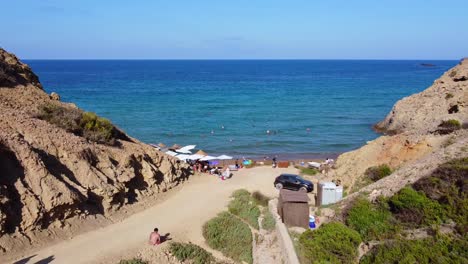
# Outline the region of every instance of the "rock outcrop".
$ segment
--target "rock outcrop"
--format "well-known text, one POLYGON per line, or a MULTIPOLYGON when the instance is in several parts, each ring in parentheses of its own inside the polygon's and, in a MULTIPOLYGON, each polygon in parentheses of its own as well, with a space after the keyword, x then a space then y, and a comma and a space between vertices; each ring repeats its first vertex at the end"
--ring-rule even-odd
POLYGON ((455 67, 446 72, 438 79, 434 82, 432 86, 422 92, 402 99, 396 103, 392 110, 383 121, 379 122, 375 127, 379 130, 392 134, 396 133, 409 132, 421 134, 425 134, 436 131, 443 120, 455 119, 463 123, 468 121, 468 59, 464 59, 455 67))
POLYGON ((115 146, 95 143, 45 121, 35 117, 41 105, 52 103, 73 108, 73 104, 67 104, 51 99, 43 90, 38 78, 27 65, 20 62, 15 56, 0 49, 0 248, 8 252, 14 244, 1 244, 5 237, 13 234, 22 234, 31 237, 34 232, 53 226, 61 226, 69 219, 76 217, 84 218, 95 215, 106 215, 120 209, 125 205, 137 202, 144 198, 170 189, 186 179, 190 173, 189 168, 174 158, 166 155, 150 146, 128 136, 122 137, 115 146))
POLYGON ((407 179, 406 174, 398 171, 410 170, 413 178, 417 178, 413 173, 420 177, 424 176, 425 170, 414 170, 408 169, 417 164, 431 168, 448 159, 467 155, 466 128, 468 121, 468 59, 464 59, 456 66, 445 73, 434 82, 432 86, 420 93, 409 96, 398 101, 385 119, 376 125, 376 129, 387 134, 369 142, 360 149, 342 154, 338 158, 331 176, 339 179, 349 191, 357 181, 364 176, 366 170, 370 167, 386 164, 395 170, 395 175, 400 175, 397 180, 392 176, 393 185, 387 180, 384 185, 372 185, 368 187, 377 186, 398 192, 398 187, 404 186, 407 179), (458 125, 441 133, 441 123, 452 120, 458 125), (444 151, 449 147, 457 151, 444 151), (442 160, 443 152, 447 155, 442 160))

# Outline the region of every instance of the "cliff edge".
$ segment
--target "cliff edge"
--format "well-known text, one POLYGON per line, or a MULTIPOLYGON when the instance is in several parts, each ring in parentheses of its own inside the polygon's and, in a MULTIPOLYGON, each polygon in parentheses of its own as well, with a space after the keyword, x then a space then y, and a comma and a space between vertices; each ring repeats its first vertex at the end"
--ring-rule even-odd
POLYGON ((17 249, 18 244, 34 243, 35 234, 53 227, 61 228, 67 225, 68 219, 85 219, 90 217, 105 216, 123 207, 172 188, 187 178, 191 172, 187 166, 157 150, 130 137, 121 131, 107 120, 79 109, 75 105, 59 102, 57 96, 50 96, 44 92, 38 78, 27 65, 21 62, 11 54, 0 48, 0 251, 6 252, 17 249))
MULTIPOLYGON (((368 169, 382 165, 388 165, 399 177, 400 185, 394 177, 395 186, 402 187, 409 176, 404 176, 398 173, 406 168, 419 176, 413 178, 423 177, 428 170, 411 170, 410 168, 416 165, 434 169, 443 162, 455 157, 462 157, 468 155, 466 143, 468 118, 468 59, 463 59, 459 64, 446 72, 427 89, 419 93, 404 98, 398 101, 384 120, 375 125, 376 129, 387 134, 371 141, 359 149, 342 154, 338 158, 331 176, 341 181, 349 193, 361 188, 358 183, 364 178, 368 169)), ((392 189, 391 182, 386 181, 382 188, 392 189)), ((393 187, 392 193, 387 191, 388 195, 399 190, 393 187)))
POLYGON ((456 120, 462 123, 466 123, 468 114, 468 59, 463 59, 459 64, 445 73, 438 79, 434 82, 432 86, 422 92, 402 99, 395 104, 391 112, 387 115, 385 119, 376 125, 376 129, 392 134, 406 132, 425 134, 437 131, 442 121, 451 119, 456 120))

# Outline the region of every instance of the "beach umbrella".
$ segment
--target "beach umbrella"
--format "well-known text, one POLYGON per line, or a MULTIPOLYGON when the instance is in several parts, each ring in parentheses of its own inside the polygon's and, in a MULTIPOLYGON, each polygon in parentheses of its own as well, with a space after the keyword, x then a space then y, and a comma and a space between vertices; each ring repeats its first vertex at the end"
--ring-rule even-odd
POLYGON ((171 156, 175 156, 179 153, 177 153, 173 151, 169 151, 165 152, 165 153, 171 156))
POLYGON ((220 155, 222 156, 218 156, 217 159, 219 160, 223 160, 222 165, 223 167, 225 164, 224 160, 229 160, 233 158, 233 157, 225 155, 220 155))
POLYGON ((208 154, 202 150, 199 150, 199 151, 194 154, 196 154, 204 156, 207 156, 208 154))
POLYGON ((195 145, 189 145, 185 146, 179 149, 179 151, 189 151, 195 148, 197 146, 195 145))
POLYGON ((187 154, 191 154, 193 153, 189 150, 183 149, 179 149, 175 150, 177 153, 187 154))
POLYGON ((225 155, 220 155, 222 156, 218 156, 217 159, 222 160, 228 160, 233 159, 233 157, 225 155))
POLYGON ((205 156, 199 160, 203 161, 207 161, 217 159, 217 157, 210 156, 208 155, 209 156, 205 156))
POLYGON ((195 154, 191 155, 188 157, 188 159, 193 160, 198 160, 204 157, 203 155, 195 154))

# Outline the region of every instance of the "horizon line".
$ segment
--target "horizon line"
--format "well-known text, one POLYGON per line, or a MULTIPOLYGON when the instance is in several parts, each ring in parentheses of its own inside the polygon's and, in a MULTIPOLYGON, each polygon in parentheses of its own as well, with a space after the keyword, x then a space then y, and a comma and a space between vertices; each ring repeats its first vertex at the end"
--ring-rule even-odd
POLYGON ((77 58, 24 58, 20 60, 27 60, 31 61, 36 60, 59 61, 276 61, 330 61, 460 61, 467 57, 462 57, 459 59, 416 59, 412 58, 398 59, 381 59, 383 58, 375 59, 364 58, 346 59, 347 58, 339 59, 319 59, 307 58, 303 59, 289 58, 241 58, 237 59, 227 58, 205 58, 207 59, 199 58, 169 58, 165 59, 151 58, 147 59, 137 58, 77 58))

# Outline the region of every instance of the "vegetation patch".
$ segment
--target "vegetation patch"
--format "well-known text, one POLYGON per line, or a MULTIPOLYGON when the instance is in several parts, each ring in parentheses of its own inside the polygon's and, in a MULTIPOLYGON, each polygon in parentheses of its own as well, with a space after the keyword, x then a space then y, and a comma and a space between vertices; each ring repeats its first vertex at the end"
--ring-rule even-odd
POLYGON ((305 175, 314 175, 318 173, 319 171, 317 169, 311 168, 299 168, 300 170, 300 174, 305 175))
POLYGON ((444 209, 446 216, 456 222, 458 231, 463 234, 468 233, 468 157, 457 159, 447 162, 434 171, 430 177, 424 178, 415 183, 413 187, 417 190, 424 193, 429 198, 438 202, 444 209))
POLYGON ((256 191, 252 193, 252 197, 258 205, 260 205, 266 207, 268 206, 268 203, 270 199, 271 198, 267 196, 258 191, 256 191))
POLYGON ((448 134, 453 132, 462 128, 462 127, 461 123, 458 120, 452 119, 448 120, 445 120, 440 123, 436 132, 440 134, 448 134))
POLYGON ((440 224, 446 218, 445 215, 444 208, 436 201, 429 199, 423 192, 419 192, 410 187, 406 187, 389 199, 389 205, 391 210, 395 215, 397 219, 408 225, 413 227, 426 226, 434 224, 440 224))
POLYGON ((119 264, 148 264, 148 262, 143 260, 140 258, 132 258, 134 259, 124 260, 120 260, 119 264))
POLYGON ((84 112, 78 109, 68 107, 64 107, 57 104, 50 103, 41 106, 38 111, 37 118, 44 120, 78 136, 82 136, 91 141, 109 145, 116 145, 116 139, 130 140, 121 132, 107 119, 99 117, 95 114, 90 112, 84 112))
POLYGON ((449 73, 449 77, 455 77, 457 75, 457 71, 456 70, 453 70, 449 73))
POLYGON ((308 262, 315 263, 355 263, 358 255, 358 246, 361 242, 361 238, 358 232, 338 222, 333 222, 331 223, 325 224, 315 231, 308 230, 301 235, 299 241, 304 255, 308 260, 308 262))
POLYGON ((369 167, 365 172, 363 177, 362 177, 352 186, 351 193, 355 192, 366 186, 383 178, 390 175, 393 172, 391 168, 386 164, 381 164, 383 165, 369 167))
POLYGON ((182 262, 187 261, 194 264, 205 264, 216 263, 215 259, 212 254, 208 252, 200 246, 190 243, 184 243, 174 242, 169 245, 169 250, 178 260, 182 262))
POLYGON ((360 263, 368 264, 375 263, 468 263, 468 243, 466 239, 456 239, 446 236, 419 240, 399 240, 385 243, 377 246, 362 258, 360 263))
POLYGON ((223 212, 216 217, 208 221, 203 227, 203 235, 210 247, 220 251, 225 255, 239 262, 244 261, 248 263, 253 263, 252 250, 252 233, 249 226, 228 212, 223 212))
POLYGON ((364 240, 368 241, 371 240, 378 240, 392 237, 398 232, 398 223, 394 220, 390 211, 386 205, 385 200, 376 205, 373 204, 363 197, 357 199, 347 213, 346 220, 346 224, 358 232, 364 240))
POLYGON ((275 228, 276 224, 276 222, 273 216, 267 208, 264 212, 262 224, 263 229, 268 230, 266 231, 271 231, 275 228))
POLYGON ((259 229, 258 219, 261 213, 259 209, 255 200, 248 191, 242 189, 234 192, 232 196, 234 198, 230 202, 228 206, 229 212, 241 218, 247 222, 256 229, 259 229))
POLYGON ((451 93, 446 93, 445 99, 449 99, 454 97, 455 96, 451 93))
POLYGON ((382 165, 370 167, 366 170, 365 174, 367 178, 368 178, 372 181, 375 182, 385 177, 390 175, 392 173, 392 169, 386 164, 382 164, 382 165))

